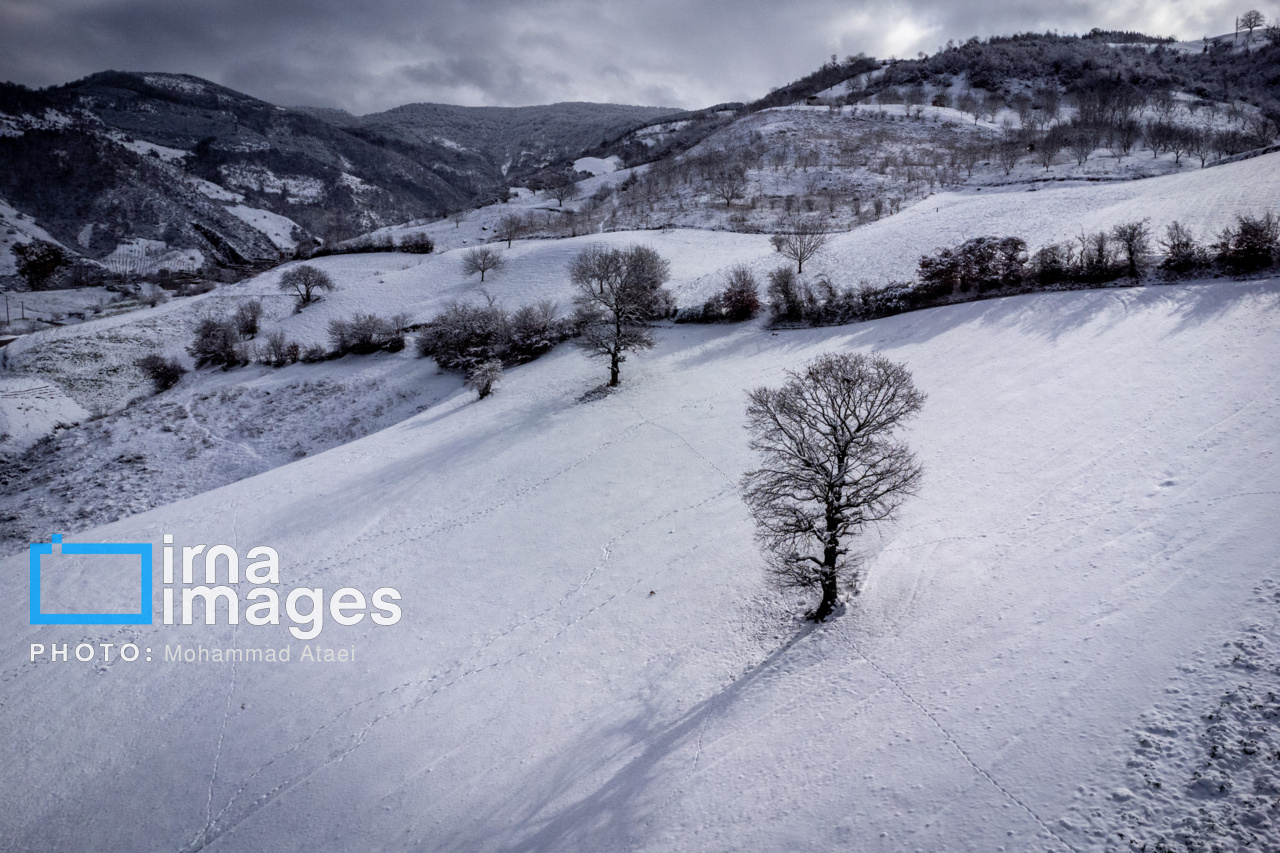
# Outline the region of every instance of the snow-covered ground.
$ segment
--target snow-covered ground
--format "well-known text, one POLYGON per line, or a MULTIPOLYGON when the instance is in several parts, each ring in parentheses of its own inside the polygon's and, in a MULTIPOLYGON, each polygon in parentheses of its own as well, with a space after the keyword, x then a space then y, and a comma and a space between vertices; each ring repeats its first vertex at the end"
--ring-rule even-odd
POLYGON ((54 386, 34 378, 21 378, 0 376, 0 457, 19 453, 53 432, 58 425, 69 425, 87 418, 89 413, 54 386))
POLYGON ((772 334, 758 326, 665 328, 655 350, 628 360, 619 393, 587 404, 577 398, 602 379, 601 366, 565 349, 511 372, 488 401, 458 389, 410 420, 309 459, 74 537, 77 541, 211 543, 277 548, 283 586, 398 588, 405 617, 393 626, 327 624, 315 646, 356 649, 354 663, 309 663, 284 626, 67 627, 27 625, 26 555, 3 561, 0 724, 9 732, 0 769, 4 845, 12 849, 881 850, 1126 850, 1119 831, 1152 843, 1195 807, 1236 811, 1263 849, 1279 840, 1266 753, 1210 757, 1210 739, 1232 738, 1235 722, 1204 734, 1223 697, 1261 696, 1274 680, 1279 387, 1271 358, 1280 342, 1280 281, 1274 279, 1027 296, 924 311, 851 327, 772 334), (799 605, 768 592, 736 482, 753 463, 742 425, 745 391, 827 351, 881 352, 906 364, 930 399, 908 437, 926 465, 926 485, 896 525, 866 539, 868 583, 837 620, 815 629, 795 621, 799 605), (30 662, 29 643, 137 642, 153 661, 30 662), (292 648, 291 663, 165 663, 165 646, 292 648), (1193 776, 1207 769, 1233 783, 1216 791, 1193 776))
MULTIPOLYGON (((784 263, 764 235, 685 228, 516 241, 482 286, 460 261, 503 214, 556 204, 524 192, 462 221, 400 227, 437 236, 438 252, 314 258, 340 288, 298 314, 277 283, 287 266, 203 295, 25 336, 6 348, 0 414, 8 454, 77 419, 0 472, 0 728, 0 850, 952 850, 977 851, 1170 849, 1280 849, 1280 772, 1276 771, 1280 625, 1277 572, 1280 279, 1223 280, 1017 297, 923 311, 843 328, 772 332, 760 324, 659 327, 656 348, 629 358, 617 393, 583 403, 606 371, 568 346, 509 372, 486 401, 411 351, 271 369, 196 370, 156 397, 133 362, 151 351, 184 360, 195 323, 260 298, 266 306, 258 339, 278 330, 304 346, 326 342, 329 321, 367 312, 425 322, 451 301, 570 304, 569 261, 587 245, 648 243, 670 260, 677 303, 699 305, 738 263, 763 274, 784 263), (906 364, 930 399, 907 437, 926 465, 925 486, 897 523, 866 538, 867 585, 830 624, 799 622, 806 602, 768 590, 737 482, 755 462, 743 431, 745 394, 826 351, 880 352, 906 364), (280 626, 29 626, 27 555, 14 547, 57 533, 85 542, 212 543, 278 549, 283 587, 399 589, 404 618, 393 626, 337 624, 328 610, 322 636, 306 644, 280 626), (290 663, 166 663, 166 647, 291 649, 290 663), (30 644, 114 643, 111 661, 31 659, 30 644), (314 646, 355 651, 355 661, 313 664, 300 656, 314 646), (118 659, 122 642, 145 650, 134 663, 118 659)), ((842 284, 908 279, 921 253, 983 234, 1021 236, 1033 247, 1144 218, 1156 232, 1176 218, 1203 238, 1280 198, 1280 153, 1218 167, 1123 183, 1054 182, 950 191, 838 236, 804 270, 842 284)), ((74 567, 49 579, 51 593, 103 583, 74 567)), ((589 181, 625 181, 622 170, 589 181)))

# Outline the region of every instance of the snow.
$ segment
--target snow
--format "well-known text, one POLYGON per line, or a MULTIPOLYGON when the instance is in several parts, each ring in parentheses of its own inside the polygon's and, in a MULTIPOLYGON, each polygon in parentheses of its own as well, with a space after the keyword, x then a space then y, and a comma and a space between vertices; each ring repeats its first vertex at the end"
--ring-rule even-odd
POLYGON ((210 198, 219 201, 241 202, 245 199, 241 194, 232 192, 214 183, 194 177, 187 178, 197 191, 210 198))
POLYGON ((291 251, 297 247, 297 240, 293 235, 301 231, 297 223, 285 216, 266 210, 240 205, 227 205, 227 211, 247 224, 265 234, 278 249, 291 251))
POLYGON ((283 195, 300 203, 312 203, 320 201, 324 197, 326 190, 325 184, 321 179, 307 176, 278 176, 269 169, 259 166, 233 165, 225 165, 220 168, 220 173, 228 185, 257 192, 283 195))
POLYGON ((579 158, 573 162, 573 172, 585 172, 595 176, 612 173, 620 167, 621 163, 620 159, 615 155, 608 158, 588 157, 579 158))
POLYGON ((17 210, 0 198, 0 277, 16 275, 17 267, 16 260, 12 252, 12 247, 38 240, 61 245, 44 229, 37 224, 35 220, 17 210))
MULTIPOLYGON (((205 295, 25 336, 7 347, 0 413, 24 445, 80 419, 0 472, 0 728, 0 802, 5 842, 16 849, 697 851, 792 850, 1116 851, 1164 840, 1262 850, 1280 847, 1272 708, 1280 656, 1280 584, 1277 580, 1280 277, 1031 295, 950 306, 839 328, 772 332, 761 324, 658 327, 656 348, 627 359, 617 392, 583 403, 606 370, 568 346, 508 372, 486 401, 410 351, 274 369, 198 370, 154 397, 133 362, 150 351, 181 359, 195 323, 259 297, 266 307, 257 341, 278 330, 304 345, 326 341, 328 323, 363 310, 425 322, 452 300, 569 303, 568 262, 586 246, 649 243, 670 261, 678 303, 699 305, 740 262, 762 275, 784 263, 765 235, 677 228, 498 243, 509 263, 482 284, 461 272, 461 252, 486 240, 498 217, 554 205, 532 193, 451 221, 385 230, 433 235, 433 255, 379 253, 313 259, 340 287, 298 314, 277 283, 288 265, 205 295), (925 485, 900 518, 864 539, 865 584, 834 621, 813 628, 797 618, 812 601, 769 591, 737 482, 756 463, 743 430, 745 394, 828 351, 879 352, 906 364, 929 399, 907 437, 926 467, 925 485), (405 616, 396 626, 326 624, 316 645, 357 650, 354 663, 307 663, 287 626, 28 626, 26 540, 46 542, 53 532, 81 542, 222 543, 278 549, 283 587, 399 589, 405 616), (292 648, 289 664, 165 663, 166 646, 292 648), (30 660, 30 644, 116 643, 111 662, 30 660), (153 661, 120 662, 119 643, 150 649, 153 661)), ((1280 153, 1132 182, 1053 181, 939 193, 880 221, 838 235, 804 270, 842 284, 909 278, 921 253, 983 234, 1023 236, 1031 247, 1142 218, 1158 231, 1175 218, 1207 238, 1242 212, 1262 212, 1280 196, 1280 153)), ((94 581, 74 566, 61 584, 94 581)), ((623 170, 582 182, 622 181, 623 170)))
POLYGON ((202 94, 208 91, 208 87, 204 85, 197 78, 193 78, 186 75, 162 74, 148 74, 144 76, 144 81, 151 86, 170 89, 187 94, 202 94))
POLYGON ((511 372, 489 401, 458 390, 417 416, 361 440, 76 537, 78 541, 217 542, 278 548, 284 585, 400 589, 406 617, 393 627, 327 625, 322 644, 357 648, 355 664, 297 663, 302 645, 281 626, 88 628, 26 625, 26 555, 4 560, 2 607, 5 747, 0 794, 9 839, 23 848, 424 849, 478 850, 1103 849, 1140 793, 1127 762, 1153 712, 1180 745, 1244 674, 1220 663, 1223 645, 1276 623, 1274 540, 1280 379, 1267 360, 1280 342, 1280 282, 1269 280, 1026 296, 920 312, 847 328, 770 334, 757 326, 662 329, 657 349, 627 361, 621 391, 591 404, 574 401, 603 377, 601 367, 566 349, 511 372), (907 364, 930 399, 908 438, 926 464, 927 484, 896 525, 869 539, 866 589, 835 622, 809 630, 766 590, 736 480, 754 461, 742 431, 744 393, 827 350, 879 351, 907 364), (160 655, 152 663, 30 663, 29 642, 135 641, 160 655), (164 646, 293 647, 293 664, 165 664, 164 646))
POLYGON ((55 386, 37 379, 27 378, 0 377, 0 457, 20 453, 51 432, 58 424, 71 424, 88 417, 88 413, 55 386))
POLYGON ((190 156, 192 152, 161 145, 141 140, 133 140, 125 141, 122 137, 117 139, 122 146, 141 155, 148 156, 153 154, 166 162, 179 162, 184 158, 190 156))
POLYGON ((204 262, 203 254, 197 249, 170 249, 164 241, 141 238, 132 238, 117 245, 101 262, 106 268, 120 274, 133 275, 150 275, 161 269, 176 271, 192 271, 200 269, 204 262))
POLYGON ((1031 251, 1049 243, 1071 241, 1081 234, 1108 229, 1118 223, 1146 220, 1156 238, 1175 219, 1192 230, 1199 240, 1209 242, 1240 213, 1263 213, 1280 199, 1280 152, 1236 163, 1145 180, 1070 186, 1047 184, 938 193, 895 215, 836 237, 826 252, 814 259, 813 272, 826 271, 850 284, 862 280, 877 284, 913 278, 919 255, 981 235, 1016 236, 1026 240, 1031 251))

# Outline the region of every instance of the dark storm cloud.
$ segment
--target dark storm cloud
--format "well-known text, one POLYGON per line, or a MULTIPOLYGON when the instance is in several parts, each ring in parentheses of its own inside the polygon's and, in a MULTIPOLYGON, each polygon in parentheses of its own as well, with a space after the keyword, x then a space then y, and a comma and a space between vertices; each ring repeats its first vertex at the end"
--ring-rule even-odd
POLYGON ((65 82, 104 69, 190 72, 276 103, 339 106, 361 114, 419 100, 488 106, 584 100, 694 107, 725 101, 752 99, 815 68, 832 55, 914 56, 918 51, 933 52, 949 39, 1027 30, 1081 32, 1097 25, 1193 38, 1229 30, 1237 7, 1222 0, 1112 3, 1089 0, 1062 3, 919 0, 867 3, 824 0, 718 2, 545 0, 457 0, 334 2, 279 0, 0 0, 0 78, 37 86, 65 82))

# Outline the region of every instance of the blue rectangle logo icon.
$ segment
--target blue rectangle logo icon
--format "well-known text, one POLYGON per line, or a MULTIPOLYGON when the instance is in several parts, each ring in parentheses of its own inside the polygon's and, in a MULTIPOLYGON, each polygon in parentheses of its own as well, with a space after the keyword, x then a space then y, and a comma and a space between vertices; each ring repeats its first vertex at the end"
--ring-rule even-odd
POLYGON ((30 624, 95 625, 115 625, 152 624, 152 586, 153 546, 149 543, 62 543, 62 535, 54 534, 49 544, 30 543, 30 624), (66 555, 137 555, 140 559, 140 593, 139 610, 135 613, 44 613, 41 606, 41 556, 55 555, 55 545, 59 549, 56 553, 66 555))

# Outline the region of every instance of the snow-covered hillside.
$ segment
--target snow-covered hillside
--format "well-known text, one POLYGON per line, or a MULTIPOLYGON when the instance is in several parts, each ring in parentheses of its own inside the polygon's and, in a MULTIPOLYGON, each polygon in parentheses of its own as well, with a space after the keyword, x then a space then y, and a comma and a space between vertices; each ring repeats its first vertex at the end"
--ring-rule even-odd
POLYGON ((16 850, 1021 850, 1126 849, 1117 832, 1150 842, 1202 808, 1222 817, 1209 832, 1252 831, 1261 848, 1280 843, 1269 752, 1209 754, 1221 701, 1266 691, 1278 661, 1276 562, 1280 281, 1273 279, 1019 297, 918 312, 852 327, 773 334, 754 325, 662 329, 656 350, 628 361, 619 392, 590 404, 575 401, 602 378, 600 367, 565 349, 517 370, 483 403, 461 389, 407 421, 310 459, 74 537, 76 541, 210 543, 277 548, 283 586, 398 588, 405 616, 394 626, 334 624, 308 645, 278 626, 107 627, 28 626, 25 554, 3 561, 0 725, 8 732, 0 765, 0 847, 16 850), (837 620, 814 629, 797 621, 798 604, 767 591, 737 479, 753 462, 743 431, 744 392, 827 350, 879 351, 906 364, 930 399, 908 438, 926 464, 927 484, 897 524, 867 539, 868 584, 837 620), (30 662, 29 643, 136 642, 153 661, 30 662), (165 663, 165 646, 293 649, 291 663, 165 663), (301 662, 304 645, 356 650, 354 663, 301 662), (1230 781, 1222 792, 1196 781, 1204 770, 1230 781))
MULTIPOLYGON (((303 346, 327 344, 329 322, 371 311, 387 318, 404 312, 411 322, 426 322, 455 300, 481 305, 490 296, 511 310, 549 298, 567 312, 573 295, 566 269, 574 255, 592 244, 649 244, 672 262, 671 288, 680 306, 699 306, 725 283, 725 270, 745 263, 760 277, 785 262, 762 235, 689 229, 608 232, 558 240, 517 240, 510 250, 497 243, 509 263, 482 283, 462 271, 465 240, 484 241, 483 227, 506 209, 534 204, 525 199, 476 212, 461 228, 446 224, 402 229, 404 234, 428 231, 442 244, 454 234, 452 247, 429 255, 385 253, 324 257, 308 262, 329 272, 340 288, 299 314, 277 284, 287 266, 201 296, 27 336, 8 347, 3 356, 10 372, 63 391, 84 408, 108 417, 59 436, 39 459, 27 459, 0 478, 10 489, 0 495, 0 517, 21 520, 0 532, 0 553, 24 542, 28 532, 52 526, 72 532, 203 491, 378 430, 437 398, 431 363, 417 363, 408 351, 393 357, 350 357, 336 364, 194 372, 160 398, 126 407, 128 401, 151 396, 149 384, 133 362, 153 351, 191 363, 185 351, 200 318, 226 316, 247 300, 261 299, 265 307, 259 341, 277 330, 303 346), (175 483, 164 471, 183 458, 199 459, 199 473, 175 483), (122 466, 120 458, 149 461, 122 466), (75 459, 70 470, 58 460, 75 459), (355 389, 378 388, 363 396, 355 389)), ((1280 195, 1280 153, 1202 171, 1118 184, 1044 185, 1036 191, 963 191, 939 195, 900 214, 835 237, 805 268, 807 276, 825 275, 840 286, 910 279, 921 254, 983 234, 1022 236, 1033 247, 1144 218, 1156 233, 1176 218, 1205 240, 1232 222, 1238 212, 1260 213, 1280 195)), ((46 314, 54 303, 39 302, 46 314)))

